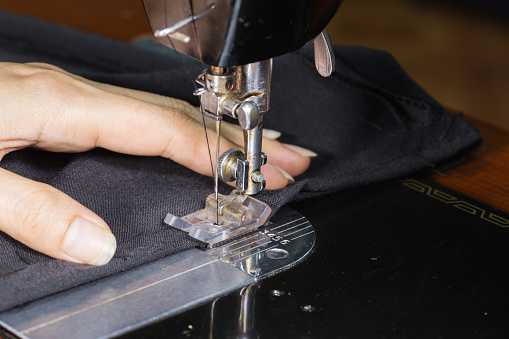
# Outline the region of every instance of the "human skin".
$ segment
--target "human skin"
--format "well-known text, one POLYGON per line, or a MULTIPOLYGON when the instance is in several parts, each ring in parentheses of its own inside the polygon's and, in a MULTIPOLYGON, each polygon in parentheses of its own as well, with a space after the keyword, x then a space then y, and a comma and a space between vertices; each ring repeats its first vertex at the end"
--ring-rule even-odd
MULTIPOLYGON (((0 161, 7 153, 28 147, 32 147, 55 152, 82 152, 98 147, 121 153, 143 156, 159 156, 171 159, 200 174, 211 175, 210 161, 200 113, 196 108, 181 100, 95 82, 79 77, 49 64, 28 64, 0 63, 0 100, 2 107, 0 114, 0 161)), ((33 249, 55 258, 80 263, 104 265, 113 257, 116 247, 116 241, 107 224, 95 213, 60 191, 48 185, 31 180, 0 168, 0 230, 33 249)), ((276 140, 280 133, 270 130, 264 130, 263 151, 268 155, 269 163, 261 168, 267 182, 267 189, 280 189, 293 182, 293 177, 301 174, 309 167, 310 159, 315 153, 298 146, 283 144, 276 140)), ((243 134, 241 128, 223 121, 220 144, 221 153, 230 148, 239 148, 243 141, 243 134)), ((215 132, 210 121, 208 130, 211 150, 215 151, 215 132)))

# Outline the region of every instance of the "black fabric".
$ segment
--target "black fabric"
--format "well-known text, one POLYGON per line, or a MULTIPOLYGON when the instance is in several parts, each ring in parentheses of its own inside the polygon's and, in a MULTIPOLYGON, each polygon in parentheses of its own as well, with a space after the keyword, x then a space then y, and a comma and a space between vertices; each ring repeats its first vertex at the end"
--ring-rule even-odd
MULTIPOLYGON (((312 50, 307 49, 275 59, 271 107, 265 118, 265 126, 282 132, 281 141, 300 145, 318 153, 309 170, 292 185, 280 191, 265 191, 256 196, 276 210, 287 202, 363 185, 420 171, 453 165, 481 143, 480 135, 460 116, 450 114, 412 81, 388 53, 360 47, 336 47, 337 72, 327 79, 320 77, 314 68, 312 50)), ((10 153, 0 163, 2 167, 29 178, 47 183, 63 191, 93 210, 110 225, 118 241, 118 249, 112 261, 104 267, 94 267, 58 261, 31 250, 4 234, 0 234, 0 311, 90 281, 128 269, 187 248, 202 245, 184 233, 167 227, 162 221, 167 212, 183 215, 202 208, 206 197, 213 189, 212 179, 197 174, 167 159, 122 155, 99 149, 80 154, 58 154, 31 149, 10 153)), ((197 63, 187 63, 188 75, 184 72, 181 65, 173 59, 118 42, 0 12, 0 61, 25 62, 34 61, 51 63, 94 80, 181 98, 197 104, 189 74, 195 75, 205 67, 197 63)), ((220 189, 225 193, 231 190, 224 184, 220 189)))

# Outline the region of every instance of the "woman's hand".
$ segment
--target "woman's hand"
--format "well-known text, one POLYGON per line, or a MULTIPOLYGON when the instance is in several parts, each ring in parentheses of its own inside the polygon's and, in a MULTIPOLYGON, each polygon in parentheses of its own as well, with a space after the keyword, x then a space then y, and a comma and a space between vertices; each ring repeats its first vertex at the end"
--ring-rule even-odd
MULTIPOLYGON (((9 152, 28 147, 33 147, 56 152, 80 152, 99 147, 127 154, 149 156, 162 156, 173 160, 201 174, 211 175, 209 156, 199 111, 187 103, 179 100, 144 92, 127 89, 90 81, 46 64, 24 64, 0 63, 0 100, 2 107, 0 114, 0 159, 9 152)), ((0 168, 0 230, 30 247, 55 258, 73 262, 100 265, 107 264, 116 250, 116 241, 107 224, 97 215, 62 192, 48 185, 30 180, 0 168)), ((301 174, 308 168, 312 152, 296 146, 282 144, 275 140, 279 133, 267 129, 264 133, 263 148, 270 162, 261 169, 267 181, 267 189, 280 189, 293 181, 292 177, 301 174)), ((243 141, 243 134, 240 127, 223 122, 220 145, 222 152, 230 148, 239 148, 243 141)), ((211 151, 215 150, 215 131, 208 129, 211 151)))

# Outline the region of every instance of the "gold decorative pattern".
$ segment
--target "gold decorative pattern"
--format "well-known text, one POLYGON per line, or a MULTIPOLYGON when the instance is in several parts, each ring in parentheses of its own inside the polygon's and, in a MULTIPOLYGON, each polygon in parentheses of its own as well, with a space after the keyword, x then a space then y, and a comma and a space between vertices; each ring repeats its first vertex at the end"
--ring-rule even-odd
POLYGON ((403 185, 411 189, 424 194, 430 197, 452 206, 472 215, 480 217, 482 219, 492 223, 501 227, 509 227, 509 219, 502 217, 473 204, 457 198, 449 194, 432 187, 414 179, 405 179, 400 181, 403 185))

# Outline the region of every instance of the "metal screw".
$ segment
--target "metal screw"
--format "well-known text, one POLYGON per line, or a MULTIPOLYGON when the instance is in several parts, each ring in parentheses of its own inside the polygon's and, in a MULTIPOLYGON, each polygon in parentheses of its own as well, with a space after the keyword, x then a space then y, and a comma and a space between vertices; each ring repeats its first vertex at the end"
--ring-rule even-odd
POLYGON ((261 158, 261 164, 262 166, 266 164, 267 162, 267 156, 266 154, 262 152, 260 156, 261 158))
POLYGON ((254 171, 252 174, 251 178, 253 182, 258 183, 263 183, 261 182, 265 181, 264 176, 260 171, 254 171))
POLYGON ((260 118, 260 114, 257 106, 254 102, 250 101, 246 101, 239 105, 235 112, 238 118, 239 124, 243 130, 250 130, 254 128, 258 125, 260 118))
POLYGON ((250 269, 249 272, 249 273, 254 275, 256 276, 261 272, 261 268, 258 268, 254 267, 250 269))
POLYGON ((232 79, 228 79, 230 80, 227 80, 225 86, 226 90, 230 91, 234 88, 234 84, 235 84, 233 80, 232 79))

